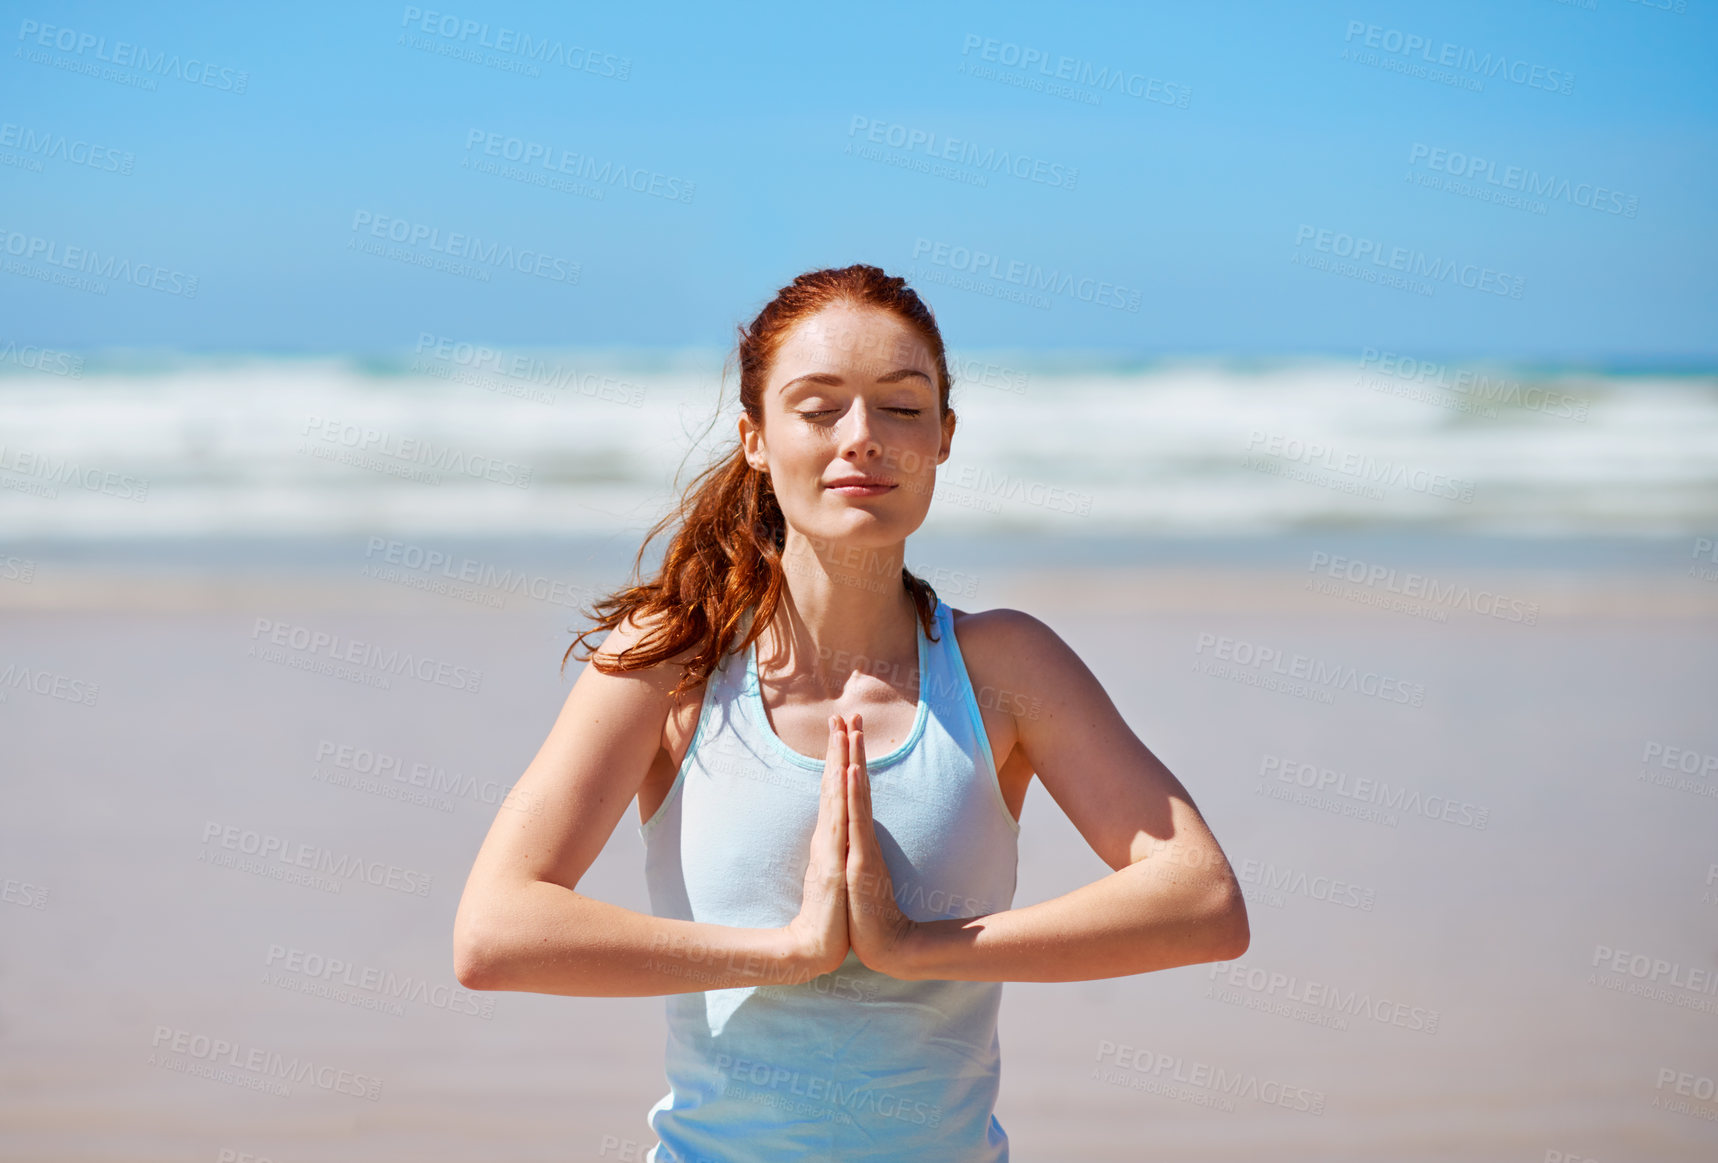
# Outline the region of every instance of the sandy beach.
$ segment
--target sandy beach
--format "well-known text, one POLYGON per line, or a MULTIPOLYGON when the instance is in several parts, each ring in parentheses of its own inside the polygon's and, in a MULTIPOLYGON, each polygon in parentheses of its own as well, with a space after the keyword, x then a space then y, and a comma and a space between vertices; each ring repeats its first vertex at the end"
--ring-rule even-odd
MULTIPOLYGON (((1085 659, 1138 734, 1186 784, 1247 886, 1253 946, 1241 961, 1082 984, 1010 983, 1003 996, 1001 1120, 1017 1160, 1710 1160, 1718 1142, 1718 725, 1718 585, 1668 556, 1661 569, 1458 563, 1434 568, 1439 601, 1300 564, 1216 562, 1045 570, 1043 553, 964 568, 943 595, 957 609, 1015 606, 1050 623, 1085 659)), ((0 735, 8 809, 0 829, 0 1158, 38 1163, 108 1160, 426 1161, 641 1159, 652 1143, 644 1112, 663 1092, 661 998, 583 999, 461 990, 451 974, 451 920, 474 853, 505 794, 540 745, 581 663, 557 671, 577 610, 554 596, 439 594, 407 578, 43 559, 0 588, 0 735), (294 636, 343 636, 435 661, 425 674, 331 673, 294 636), (367 873, 334 882, 277 857, 309 846, 364 864, 367 873), (314 1063, 288 1082, 258 1063, 314 1063)), ((1018 906, 1057 895, 1107 871, 1036 782, 1023 809, 1018 906)), ((633 807, 580 890, 648 912, 633 807)))

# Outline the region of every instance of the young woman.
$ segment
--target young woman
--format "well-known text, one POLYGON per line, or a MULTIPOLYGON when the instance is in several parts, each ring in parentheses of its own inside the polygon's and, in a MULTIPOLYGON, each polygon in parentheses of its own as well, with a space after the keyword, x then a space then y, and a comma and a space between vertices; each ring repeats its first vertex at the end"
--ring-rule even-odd
POLYGON ((697 479, 679 508, 645 537, 677 523, 656 578, 597 603, 602 641, 516 791, 533 812, 501 809, 474 863, 454 925, 456 976, 465 987, 586 996, 668 995, 667 1093, 648 1113, 656 1163, 746 1159, 1005 1161, 1008 1139, 993 1113, 1001 1067, 996 1022, 1002 981, 1081 981, 1238 957, 1249 945, 1247 915, 1230 866, 1185 789, 1134 734, 1088 668, 1046 624, 1018 610, 955 611, 903 566, 905 540, 923 522, 956 426, 943 341, 932 314, 902 279, 862 265, 805 273, 779 292, 740 336, 739 444, 697 479), (1020 811, 1033 773, 1113 873, 1056 899, 1013 910, 1020 811), (636 798, 653 916, 581 895, 578 884, 636 798))

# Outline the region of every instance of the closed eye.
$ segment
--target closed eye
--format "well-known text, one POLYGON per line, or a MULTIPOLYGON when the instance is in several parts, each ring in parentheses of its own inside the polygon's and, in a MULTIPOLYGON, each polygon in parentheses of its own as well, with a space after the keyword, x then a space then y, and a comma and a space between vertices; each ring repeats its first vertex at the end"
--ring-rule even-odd
MULTIPOLYGON (((838 410, 822 410, 810 412, 800 412, 798 415, 809 420, 825 416, 837 414, 838 410)), ((916 417, 922 414, 923 409, 911 408, 892 408, 884 410, 898 413, 908 417, 916 417)))

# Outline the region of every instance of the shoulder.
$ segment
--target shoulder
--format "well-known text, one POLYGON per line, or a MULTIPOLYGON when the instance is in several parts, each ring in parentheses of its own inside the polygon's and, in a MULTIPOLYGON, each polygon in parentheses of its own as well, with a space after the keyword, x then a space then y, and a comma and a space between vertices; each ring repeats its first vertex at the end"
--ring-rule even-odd
POLYGON ((1013 608, 998 608, 975 612, 963 611, 950 606, 951 622, 955 627, 964 653, 970 641, 973 649, 1030 656, 1067 647, 1053 629, 1031 614, 1013 608))
POLYGON ((1029 613, 1011 608, 999 608, 970 613, 949 607, 959 646, 974 685, 1019 693, 1029 697, 1040 696, 1062 676, 1083 665, 1073 651, 1051 627, 1029 613))
MULTIPOLYGON (((627 614, 591 652, 592 662, 600 657, 606 663, 613 663, 629 652, 646 650, 652 647, 671 622, 669 615, 660 612, 651 614, 636 610, 627 614)), ((681 680, 686 666, 700 652, 702 642, 692 644, 648 666, 610 677, 634 679, 660 691, 664 696, 681 680)))
MULTIPOLYGON (((676 654, 639 669, 612 674, 601 673, 595 665, 588 665, 579 682, 588 681, 630 691, 636 729, 653 731, 658 740, 658 746, 672 755, 676 769, 695 732, 708 680, 697 681, 676 697, 674 691, 686 674, 686 665, 698 654, 702 643, 694 643, 676 654)), ((635 610, 622 619, 590 654, 593 662, 600 656, 605 662, 613 662, 635 647, 648 647, 671 620, 667 614, 648 615, 635 610)))

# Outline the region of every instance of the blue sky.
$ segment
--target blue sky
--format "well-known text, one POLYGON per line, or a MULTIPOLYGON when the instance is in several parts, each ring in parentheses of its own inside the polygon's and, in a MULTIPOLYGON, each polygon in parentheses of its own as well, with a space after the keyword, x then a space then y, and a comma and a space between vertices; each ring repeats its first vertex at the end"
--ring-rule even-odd
POLYGON ((448 6, 355 3, 275 5, 6 4, 0 87, 0 343, 307 351, 403 349, 427 333, 503 343, 597 346, 724 345, 775 289, 805 269, 865 260, 913 278, 956 347, 1096 348, 1161 353, 1351 353, 1363 347, 1545 359, 1711 362, 1718 351, 1715 0, 1454 3, 780 6, 455 4, 448 6))

